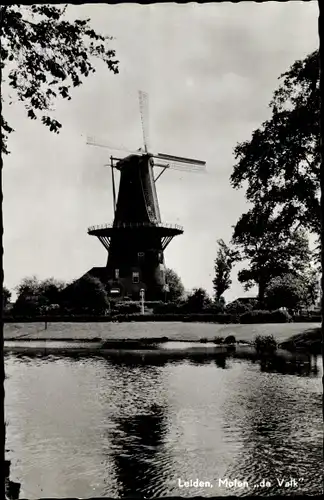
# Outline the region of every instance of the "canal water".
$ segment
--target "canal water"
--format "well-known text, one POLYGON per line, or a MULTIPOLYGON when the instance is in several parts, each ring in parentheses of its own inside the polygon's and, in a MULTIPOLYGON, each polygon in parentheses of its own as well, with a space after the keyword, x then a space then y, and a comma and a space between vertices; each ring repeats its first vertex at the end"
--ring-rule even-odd
POLYGON ((6 380, 7 459, 11 460, 11 480, 21 482, 21 498, 60 497, 92 497, 105 496, 117 498, 136 494, 150 498, 158 496, 204 496, 298 494, 318 494, 322 492, 323 457, 321 359, 317 360, 319 371, 306 376, 286 375, 261 370, 259 364, 229 358, 222 364, 211 361, 202 364, 185 361, 156 363, 151 365, 109 360, 98 357, 31 357, 9 354, 5 356, 6 380), (192 486, 184 487, 186 481, 191 482, 192 486))

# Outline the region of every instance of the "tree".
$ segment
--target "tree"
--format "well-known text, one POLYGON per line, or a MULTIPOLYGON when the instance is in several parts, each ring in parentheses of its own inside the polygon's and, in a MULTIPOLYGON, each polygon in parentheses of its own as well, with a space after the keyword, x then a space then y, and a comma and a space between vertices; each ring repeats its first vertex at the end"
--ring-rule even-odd
POLYGON ((176 301, 182 298, 184 294, 184 287, 182 283, 181 279, 175 271, 167 267, 166 272, 166 282, 169 287, 169 291, 167 295, 169 301, 172 302, 176 301))
POLYGON ((14 313, 22 315, 27 314, 25 315, 42 314, 48 307, 55 305, 60 305, 60 297, 61 292, 65 286, 64 282, 59 281, 52 278, 46 279, 42 281, 38 280, 36 276, 32 276, 23 279, 16 289, 17 291, 17 299, 14 305, 14 313))
POLYGON ((258 211, 251 211, 242 215, 234 229, 233 242, 239 249, 241 258, 249 261, 249 267, 243 269, 239 271, 238 276, 239 281, 245 285, 245 290, 249 290, 255 283, 258 287, 258 300, 262 304, 265 294, 265 290, 271 279, 289 273, 296 275, 303 273, 309 267, 311 260, 311 254, 308 241, 306 234, 303 230, 295 230, 288 227, 282 228, 280 223, 276 218, 271 215, 271 208, 259 206, 258 211))
POLYGON ((226 302, 224 297, 222 295, 218 301, 215 300, 214 303, 219 311, 223 311, 224 310, 226 306, 226 302))
POLYGON ((213 286, 215 294, 215 301, 218 302, 222 296, 225 291, 228 290, 232 282, 230 278, 231 273, 232 269, 233 263, 238 260, 238 252, 233 250, 228 246, 225 243, 221 238, 217 242, 219 247, 215 261, 215 277, 213 280, 213 286))
POLYGON ((4 309, 9 305, 11 296, 12 295, 10 291, 7 287, 3 286, 3 291, 2 295, 3 299, 3 309, 4 309))
POLYGON ((311 268, 306 272, 304 277, 305 289, 305 295, 303 300, 302 305, 306 307, 313 306, 317 303, 320 296, 320 274, 317 268, 311 268))
POLYGON ((13 309, 14 314, 23 315, 33 315, 38 314, 41 306, 45 304, 42 299, 40 292, 40 283, 36 276, 32 276, 23 279, 20 284, 16 288, 17 294, 17 298, 15 303, 13 309))
POLYGON ((211 300, 207 292, 207 291, 202 288, 195 288, 188 296, 186 301, 185 308, 190 312, 201 312, 206 308, 211 305, 211 300))
POLYGON ((287 72, 279 77, 281 82, 270 104, 272 115, 261 127, 253 132, 251 140, 238 144, 234 151, 237 162, 231 177, 231 183, 234 188, 239 188, 247 181, 246 199, 253 205, 250 213, 256 217, 260 206, 268 206, 281 228, 289 227, 293 228, 300 227, 320 235, 320 202, 319 198, 320 184, 320 97, 319 74, 319 51, 316 50, 301 61, 296 61, 287 72))
POLYGON ((99 279, 89 274, 86 274, 69 285, 62 291, 62 303, 64 303, 65 307, 79 313, 87 312, 88 313, 103 314, 109 305, 108 295, 104 285, 99 279))
POLYGON ((283 276, 272 279, 266 289, 266 303, 270 309, 277 309, 281 307, 285 307, 290 310, 295 310, 304 307, 308 307, 315 304, 318 293, 318 280, 314 272, 310 271, 303 276, 298 276, 291 274, 287 274, 283 276))
MULTIPOLYGON (((54 99, 60 96, 65 99, 71 100, 71 88, 81 85, 83 78, 96 71, 93 63, 93 59, 101 59, 113 73, 118 73, 118 62, 115 58, 115 51, 109 48, 110 37, 96 33, 89 25, 90 20, 76 20, 70 23, 65 16, 67 6, 41 5, 6 5, 1 7, 1 69, 3 77, 2 84, 3 90, 5 81, 15 93, 19 101, 23 102, 26 108, 28 117, 33 120, 40 117, 43 124, 52 131, 58 133, 61 127, 61 123, 47 113, 51 108, 54 99)), ((1 114, 2 148, 3 153, 9 153, 6 145, 8 136, 14 130, 1 114)), ((9 105, 14 101, 9 95, 9 105)))
POLYGON ((62 281, 57 280, 53 278, 49 278, 42 281, 39 286, 39 291, 40 295, 44 298, 44 301, 48 306, 56 304, 60 305, 61 301, 61 294, 62 290, 66 287, 66 283, 62 281))

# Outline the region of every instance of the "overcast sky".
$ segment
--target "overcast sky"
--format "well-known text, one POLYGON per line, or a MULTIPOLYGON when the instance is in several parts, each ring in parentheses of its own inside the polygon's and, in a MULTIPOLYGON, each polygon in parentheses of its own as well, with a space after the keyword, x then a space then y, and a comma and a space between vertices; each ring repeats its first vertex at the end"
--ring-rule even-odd
MULTIPOLYGON (((211 292, 217 238, 229 241, 233 226, 247 207, 243 190, 233 190, 228 182, 234 165, 233 149, 237 142, 249 139, 253 130, 269 117, 268 105, 278 82, 277 78, 297 59, 301 59, 318 47, 318 2, 256 2, 201 4, 155 4, 148 6, 129 4, 113 5, 87 4, 68 7, 69 18, 90 18, 94 30, 116 37, 111 43, 120 62, 120 73, 116 76, 98 61, 96 74, 85 79, 82 86, 74 90, 72 101, 56 101, 54 116, 64 124, 59 136, 52 133, 40 123, 28 120, 23 106, 18 103, 5 110, 7 119, 16 132, 11 135, 8 145, 13 154, 4 158, 4 263, 5 285, 13 289, 24 276, 52 277, 69 281, 82 275, 94 266, 105 266, 107 252, 97 239, 87 234, 87 226, 112 222, 111 169, 104 168, 111 152, 86 145, 86 136, 91 135, 116 147, 139 148, 143 143, 137 92, 141 89, 149 93, 150 141, 152 151, 197 158, 207 161, 208 175, 167 171, 157 183, 162 221, 184 225, 184 234, 173 239, 165 254, 166 264, 180 275, 186 288, 203 287, 211 292)), ((245 294, 237 280, 235 268, 231 290, 224 295, 228 301, 245 294)))

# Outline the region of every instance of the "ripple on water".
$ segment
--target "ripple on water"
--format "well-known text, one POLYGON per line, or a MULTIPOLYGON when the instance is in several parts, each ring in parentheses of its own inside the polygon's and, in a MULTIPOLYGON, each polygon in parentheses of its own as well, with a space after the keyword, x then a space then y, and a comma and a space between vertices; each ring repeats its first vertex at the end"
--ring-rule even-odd
POLYGON ((6 356, 6 390, 7 446, 10 450, 8 458, 12 460, 12 479, 22 483, 22 495, 31 498, 51 496, 63 497, 122 496, 140 493, 148 497, 172 495, 185 496, 246 495, 247 491, 243 489, 233 491, 218 483, 219 478, 244 479, 251 484, 269 478, 273 484, 266 490, 258 490, 258 495, 294 493, 293 488, 281 489, 275 480, 284 476, 304 477, 298 492, 313 494, 321 492, 322 458, 321 386, 319 378, 296 377, 260 372, 258 365, 234 360, 227 362, 227 370, 212 362, 202 365, 185 362, 169 363, 159 366, 124 364, 99 358, 75 359, 54 357, 30 359, 6 356), (178 479, 197 479, 213 482, 213 490, 206 488, 180 489, 178 479))

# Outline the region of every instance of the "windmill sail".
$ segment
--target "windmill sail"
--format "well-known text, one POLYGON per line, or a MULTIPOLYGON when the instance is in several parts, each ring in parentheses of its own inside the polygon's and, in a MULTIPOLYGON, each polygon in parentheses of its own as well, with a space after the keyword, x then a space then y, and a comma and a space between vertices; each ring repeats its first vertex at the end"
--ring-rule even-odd
POLYGON ((160 153, 156 154, 158 155, 153 155, 157 158, 163 160, 176 162, 192 164, 199 165, 202 167, 206 167, 206 162, 204 161, 199 160, 190 158, 182 157, 171 155, 160 153))
POLYGON ((199 164, 189 163, 178 162, 162 160, 159 160, 153 164, 157 167, 159 167, 174 170, 190 172, 205 173, 207 169, 203 166, 199 164))
POLYGON ((152 194, 154 207, 155 217, 157 222, 161 222, 161 219, 159 206, 154 178, 151 159, 147 162, 149 163, 148 167, 149 183, 152 194))
POLYGON ((148 98, 148 94, 142 91, 139 91, 139 95, 140 111, 142 127, 143 138, 144 150, 146 153, 148 152, 150 147, 149 144, 149 119, 148 98))

